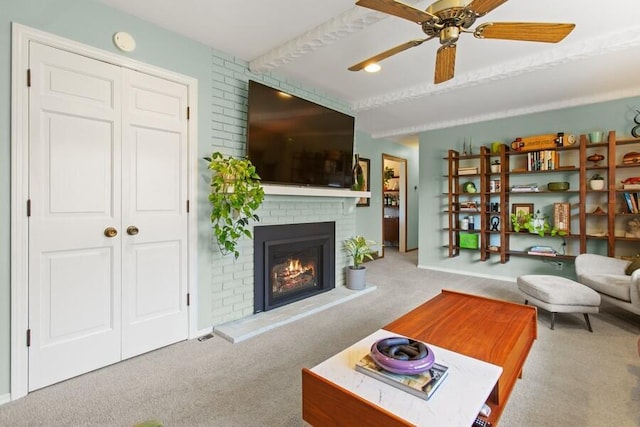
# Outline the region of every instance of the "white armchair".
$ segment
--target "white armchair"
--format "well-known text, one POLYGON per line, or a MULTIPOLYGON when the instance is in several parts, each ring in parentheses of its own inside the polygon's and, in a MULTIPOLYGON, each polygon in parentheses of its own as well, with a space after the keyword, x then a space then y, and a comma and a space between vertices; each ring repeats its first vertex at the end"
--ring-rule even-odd
POLYGON ((578 282, 582 283, 600 293, 602 300, 636 314, 640 315, 640 269, 634 271, 631 276, 625 274, 625 269, 630 263, 630 261, 594 254, 579 254, 575 260, 575 269, 578 282))

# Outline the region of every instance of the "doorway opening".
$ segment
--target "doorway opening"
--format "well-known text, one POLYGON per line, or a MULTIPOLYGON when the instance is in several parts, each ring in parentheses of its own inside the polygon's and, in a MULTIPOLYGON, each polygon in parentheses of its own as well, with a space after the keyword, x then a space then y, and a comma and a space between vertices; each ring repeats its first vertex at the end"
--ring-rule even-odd
POLYGON ((383 224, 382 222, 383 250, 384 255, 384 247, 395 247, 401 252, 407 252, 406 234, 407 230, 406 222, 407 220, 407 160, 402 158, 382 153, 382 193, 383 224))

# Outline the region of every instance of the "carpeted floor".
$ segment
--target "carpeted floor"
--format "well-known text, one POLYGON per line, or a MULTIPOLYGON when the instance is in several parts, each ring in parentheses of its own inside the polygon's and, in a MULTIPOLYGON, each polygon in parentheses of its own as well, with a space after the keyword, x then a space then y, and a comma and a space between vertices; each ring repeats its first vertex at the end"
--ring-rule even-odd
MULTIPOLYGON (((416 268, 417 252, 404 255, 388 250, 385 258, 367 264, 369 282, 378 288, 373 292, 235 344, 218 337, 201 342, 193 340, 173 345, 32 393, 23 399, 0 406, 0 426, 129 426, 149 420, 159 420, 165 426, 301 426, 300 371, 302 367, 311 367, 439 293, 444 288, 513 301, 522 302, 513 283, 426 270, 416 268)), ((637 353, 637 340, 640 333, 640 318, 605 305, 603 312, 592 316, 593 334, 587 331, 582 314, 557 315, 555 331, 549 330, 549 314, 539 311, 539 335, 525 366, 523 378, 517 382, 500 423, 502 427, 555 426, 640 426, 640 358, 637 353)))

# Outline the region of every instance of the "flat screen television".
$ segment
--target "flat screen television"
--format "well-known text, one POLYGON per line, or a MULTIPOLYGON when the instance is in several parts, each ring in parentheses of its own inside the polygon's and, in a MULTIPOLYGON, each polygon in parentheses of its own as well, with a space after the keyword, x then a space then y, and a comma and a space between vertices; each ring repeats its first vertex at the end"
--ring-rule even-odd
POLYGON ((352 176, 354 129, 354 117, 300 98, 254 81, 249 81, 248 100, 247 154, 264 183, 339 188, 351 188, 353 180, 352 176))

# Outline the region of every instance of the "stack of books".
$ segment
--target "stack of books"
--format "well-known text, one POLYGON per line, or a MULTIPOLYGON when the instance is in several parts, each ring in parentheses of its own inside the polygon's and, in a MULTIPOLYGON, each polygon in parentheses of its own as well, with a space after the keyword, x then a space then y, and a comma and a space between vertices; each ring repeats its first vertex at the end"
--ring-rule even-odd
POLYGON ((385 370, 376 364, 369 354, 368 354, 356 363, 355 368, 357 371, 425 400, 429 399, 444 380, 448 374, 448 367, 440 364, 434 363, 431 368, 422 373, 413 375, 404 375, 392 373, 385 370))
POLYGON ((469 175, 478 174, 478 168, 476 167, 459 167, 458 170, 458 175, 469 175))
POLYGON ((556 256, 557 252, 552 248, 547 246, 533 246, 528 250, 528 254, 534 255, 545 256, 556 256))
POLYGON ((539 186, 536 184, 521 184, 519 185, 513 185, 511 188, 511 192, 539 192, 539 186))

